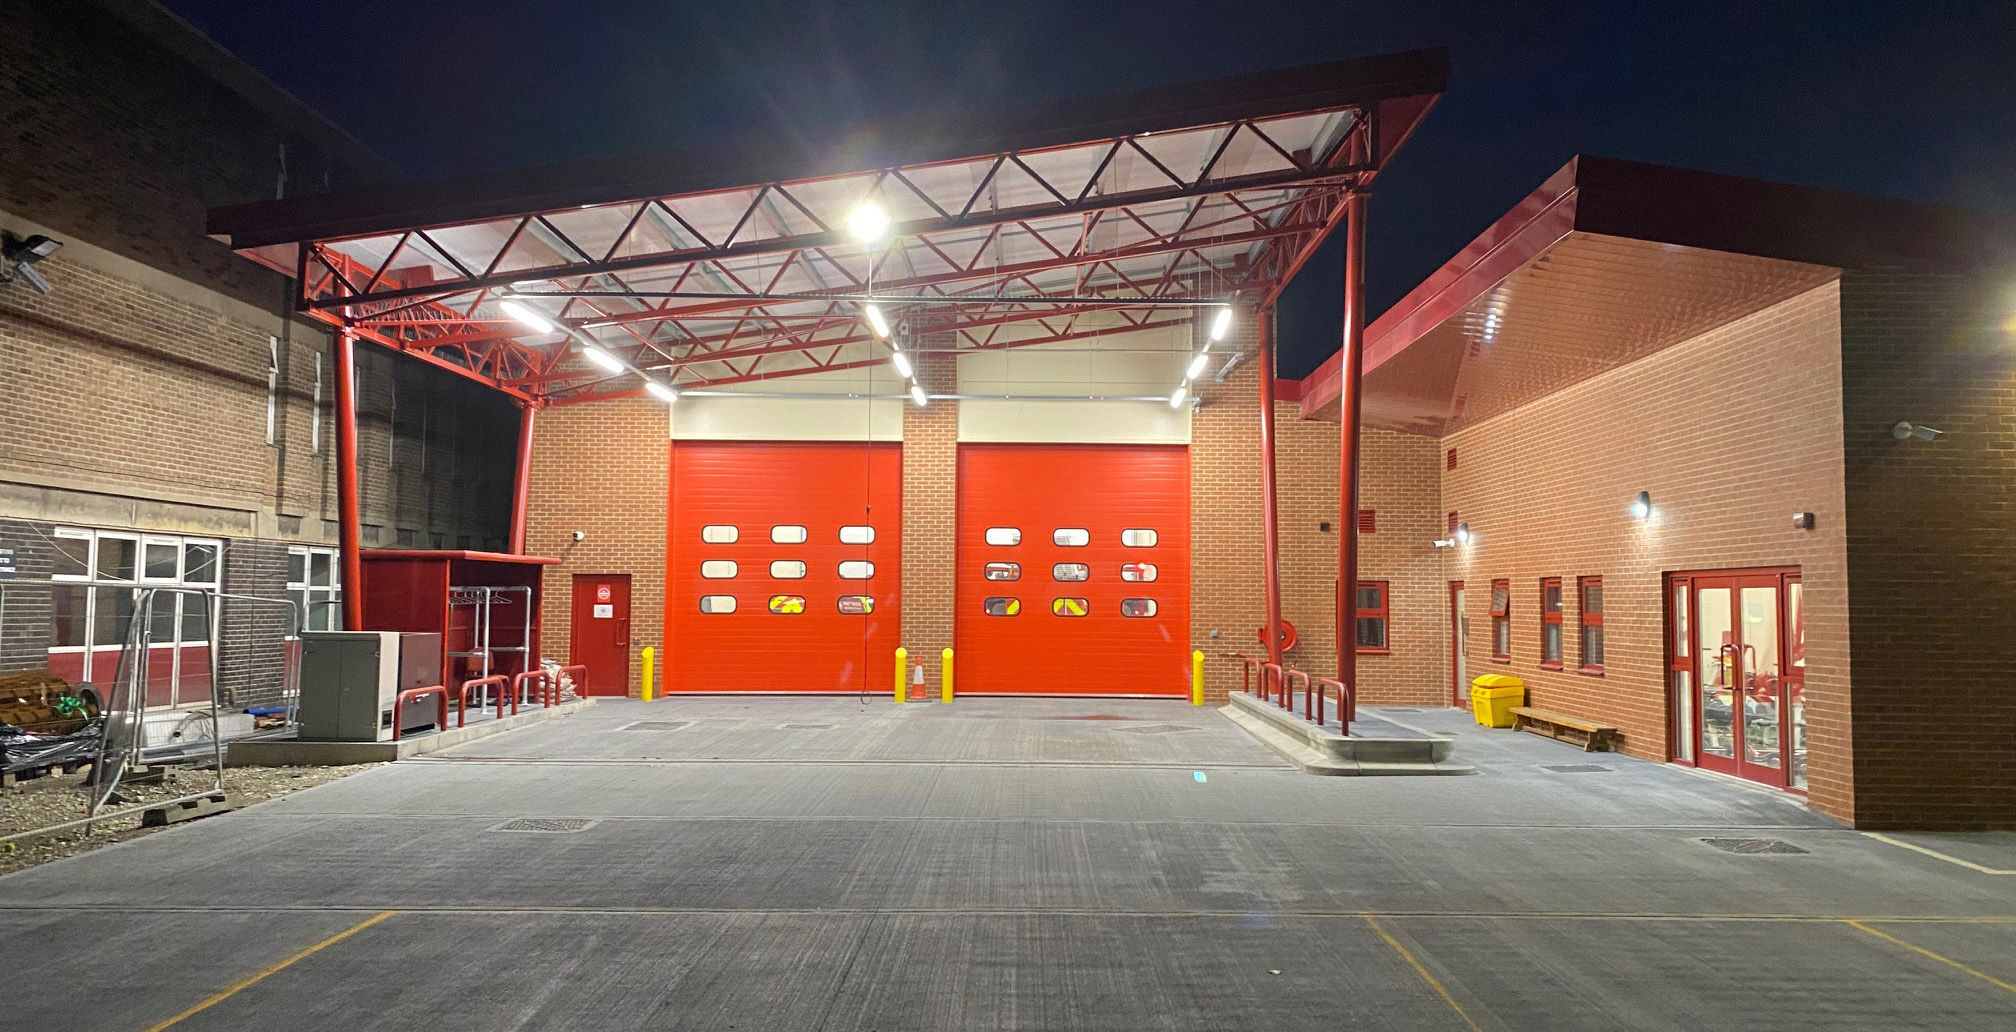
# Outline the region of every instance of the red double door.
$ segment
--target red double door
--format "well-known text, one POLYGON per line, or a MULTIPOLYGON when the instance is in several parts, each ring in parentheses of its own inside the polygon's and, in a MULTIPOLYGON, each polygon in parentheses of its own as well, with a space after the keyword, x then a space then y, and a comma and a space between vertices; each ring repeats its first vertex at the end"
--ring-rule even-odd
POLYGON ((955 643, 958 687, 965 692, 1049 694, 1180 695, 1189 692, 1190 616, 1190 475, 1188 449, 1184 446, 968 444, 959 447, 955 609, 955 643))
POLYGON ((1668 664, 1677 760, 1782 788, 1806 789, 1806 718, 1803 590, 1799 570, 1787 568, 1679 573, 1668 575, 1668 664))
POLYGON ((842 692, 888 690, 901 629, 902 481, 899 443, 743 442, 681 442, 672 444, 666 567, 664 691, 842 692))

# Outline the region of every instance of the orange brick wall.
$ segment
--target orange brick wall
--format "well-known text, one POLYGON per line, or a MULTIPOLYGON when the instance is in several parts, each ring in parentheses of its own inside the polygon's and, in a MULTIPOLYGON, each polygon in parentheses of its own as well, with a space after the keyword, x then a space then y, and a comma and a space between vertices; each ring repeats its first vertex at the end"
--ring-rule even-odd
POLYGON ((2011 546, 2011 513, 2016 511, 2016 369, 2012 369, 2012 278, 1852 272, 1842 280, 1844 409, 1841 440, 1845 455, 1850 602, 1847 614, 1856 690, 1852 722, 1856 826, 1969 829, 2016 827, 2016 693, 2010 692, 2010 643, 2016 643, 2016 546, 2011 546), (1895 440, 1889 428, 1902 420, 1946 430, 1938 441, 1895 440))
POLYGON ((636 695, 640 687, 642 647, 654 646, 663 654, 665 541, 669 482, 669 418, 664 404, 647 398, 543 409, 537 417, 527 528, 528 552, 562 559, 561 564, 546 568, 540 649, 547 658, 564 659, 570 656, 572 575, 628 573, 632 577, 630 693, 636 695), (578 543, 571 538, 576 530, 587 535, 578 543))
MULTIPOLYGON (((923 661, 926 697, 936 698, 941 687, 941 650, 953 646, 954 576, 958 411, 956 402, 936 401, 923 409, 905 404, 903 418, 903 504, 902 641, 914 661, 923 661)), ((915 355, 919 380, 930 393, 956 392, 955 356, 940 352, 915 355)), ((870 685, 888 685, 888 681, 871 676, 870 685)))
POLYGON ((1472 674, 1507 673, 1526 679, 1532 704, 1618 725, 1630 754, 1664 760, 1669 751, 1662 576, 1671 571, 1773 566, 1801 566, 1805 588, 1811 803, 1824 812, 1852 821, 1846 535, 1842 479, 1839 287, 1830 283, 1684 343, 1448 437, 1459 467, 1444 474, 1443 504, 1468 523, 1476 539, 1444 556, 1445 577, 1467 581, 1472 674), (1575 577, 1603 576, 1606 596, 1606 667, 1601 677, 1577 673, 1575 577), (1554 575, 1564 583, 1564 672, 1539 669, 1539 580, 1554 575), (1490 662, 1489 585, 1494 578, 1509 579, 1512 592, 1511 662, 1490 662), (1631 519, 1626 509, 1640 490, 1650 491, 1657 514, 1650 522, 1631 519), (1790 517, 1801 510, 1817 513, 1817 530, 1796 530, 1790 517))

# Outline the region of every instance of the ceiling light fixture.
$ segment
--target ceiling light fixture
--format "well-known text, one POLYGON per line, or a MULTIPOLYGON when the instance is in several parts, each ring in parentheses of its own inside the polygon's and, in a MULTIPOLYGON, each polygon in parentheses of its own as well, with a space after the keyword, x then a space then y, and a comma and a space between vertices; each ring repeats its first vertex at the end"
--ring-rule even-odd
POLYGON ((879 205, 872 201, 864 201, 853 210, 848 217, 847 223, 850 234, 858 241, 864 243, 873 243, 881 239, 890 227, 890 217, 879 205))
POLYGON ((599 347, 592 345, 583 345, 582 352, 585 356, 597 365, 613 373, 620 373, 625 371, 626 367, 622 360, 599 347))
POLYGON ((1169 405, 1173 408, 1180 408, 1189 396, 1189 388, 1187 383, 1177 387, 1169 397, 1169 405))
POLYGON ((910 394, 912 399, 919 408, 927 406, 927 397, 923 389, 920 384, 912 383, 910 390, 910 394))
POLYGON ((913 367, 902 351, 898 350, 892 352, 892 363, 895 369, 903 378, 908 379, 914 375, 913 367))
POLYGON ((524 302, 513 298, 504 298, 499 301, 499 307, 509 316, 541 334, 554 332, 555 324, 545 316, 524 302))
POLYGON ((1233 319, 1233 309, 1229 306, 1224 306, 1219 308, 1210 327, 1209 337, 1212 342, 1222 341, 1230 329, 1233 319))
POLYGON ((890 326, 880 308, 875 303, 864 303, 862 309, 876 337, 887 339, 890 335, 890 326))
POLYGON ((677 401, 679 396, 678 392, 672 388, 655 380, 647 380, 645 386, 647 391, 653 396, 669 404, 677 401))
POLYGON ((1185 376, 1185 380, 1194 380, 1202 374, 1209 360, 1208 350, 1197 354, 1187 368, 1185 376))

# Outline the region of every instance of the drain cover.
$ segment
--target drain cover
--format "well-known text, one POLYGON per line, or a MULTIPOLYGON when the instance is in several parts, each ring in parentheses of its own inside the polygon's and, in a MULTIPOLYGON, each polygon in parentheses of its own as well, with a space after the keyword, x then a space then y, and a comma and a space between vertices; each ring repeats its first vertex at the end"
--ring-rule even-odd
POLYGON ((1399 707, 1381 707, 1382 712, 1409 713, 1415 713, 1422 712, 1421 708, 1399 707))
POLYGON ((595 819, 573 818, 520 818, 507 821, 490 829, 494 831, 548 833, 571 833, 581 831, 599 822, 595 819))
POLYGON ((1805 854, 1810 851, 1782 840, 1762 838, 1701 838, 1701 842, 1714 848, 1730 853, 1754 855, 1776 855, 1805 854))
POLYGON ((1559 773, 1581 773, 1608 772, 1614 769, 1607 766, 1595 764, 1566 764, 1564 765, 1543 765, 1544 769, 1559 773))
POLYGON ((614 729, 620 731, 649 731, 664 732, 675 731, 690 726, 691 721, 653 720, 643 720, 624 725, 614 729))
POLYGON ((1200 730, 1200 727, 1170 724, 1150 724, 1116 729, 1119 733, 1139 734, 1143 735, 1156 734, 1162 734, 1200 730))
POLYGON ((836 725, 828 724, 802 723, 788 723, 779 726, 780 729, 793 730, 826 730, 831 729, 836 725))

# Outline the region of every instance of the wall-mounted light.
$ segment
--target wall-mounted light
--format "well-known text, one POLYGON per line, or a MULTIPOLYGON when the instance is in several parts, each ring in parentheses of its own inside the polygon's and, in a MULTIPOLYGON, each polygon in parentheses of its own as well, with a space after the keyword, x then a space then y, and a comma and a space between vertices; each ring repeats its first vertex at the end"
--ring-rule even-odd
POLYGON ((677 401, 679 396, 678 392, 672 388, 655 380, 647 380, 645 386, 647 391, 653 396, 669 404, 677 401))
POLYGON ((599 347, 591 345, 584 345, 581 353, 597 365, 612 373, 620 373, 625 371, 626 366, 621 360, 599 347))
POLYGON ((1635 518, 1641 520, 1649 518, 1653 512, 1650 493, 1646 491, 1640 491, 1636 496, 1630 506, 1631 515, 1635 518))
POLYGON ((1914 439, 1926 441, 1933 441, 1944 435, 1944 431, 1905 421, 1900 421, 1892 426, 1892 436, 1899 441, 1914 439))
POLYGON ((890 217, 877 203, 866 201, 857 206, 848 217, 847 223, 850 234, 858 241, 864 243, 872 243, 881 239, 890 226, 890 217))
POLYGON ((1453 540, 1460 545, 1466 545, 1472 542, 1472 534, 1467 522, 1458 524, 1453 536, 1453 540))
POLYGON ((62 243, 39 233, 20 239, 9 233, 0 239, 0 283, 19 279, 41 294, 50 294, 54 288, 33 266, 63 247, 62 243))

